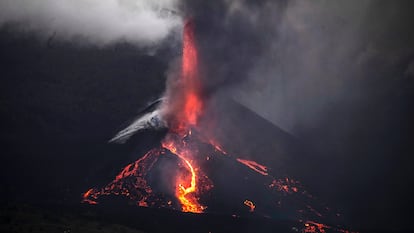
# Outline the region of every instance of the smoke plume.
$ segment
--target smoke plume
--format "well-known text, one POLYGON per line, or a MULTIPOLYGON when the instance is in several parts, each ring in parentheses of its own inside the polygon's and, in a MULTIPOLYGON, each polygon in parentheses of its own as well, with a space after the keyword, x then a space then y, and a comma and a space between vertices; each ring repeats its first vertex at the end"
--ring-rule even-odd
MULTIPOLYGON (((401 1, 329 1, 323 0, 311 1, 229 0, 217 2, 187 0, 184 11, 193 16, 196 22, 202 72, 203 87, 207 89, 207 94, 217 93, 232 97, 276 125, 292 134, 316 151, 312 159, 321 159, 320 165, 307 174, 314 174, 318 179, 304 181, 327 198, 344 205, 353 220, 368 225, 391 218, 396 222, 404 222, 405 217, 389 216, 388 210, 393 209, 402 213, 406 206, 405 197, 409 197, 403 182, 392 192, 366 185, 375 181, 382 188, 384 181, 379 177, 387 177, 389 186, 396 180, 414 176, 402 169, 411 157, 413 132, 412 121, 413 114, 412 102, 414 90, 413 67, 414 56, 413 3, 401 1), (377 209, 379 214, 361 213, 361 209, 377 209), (350 191, 355 198, 348 199, 350 191), (329 168, 329 177, 324 168, 329 168), (389 200, 402 200, 397 203, 389 200)), ((241 127, 230 122, 225 127, 241 127)), ((229 115, 225 108, 219 114, 229 115)), ((257 132, 262 138, 267 137, 261 132, 257 132)), ((279 154, 267 156, 276 158, 279 154)))
MULTIPOLYGON (((414 36, 410 27, 408 6, 396 2, 392 3, 383 1, 361 1, 357 3, 353 1, 315 1, 311 2, 299 1, 294 1, 289 3, 279 20, 270 19, 261 23, 275 25, 271 31, 279 37, 272 40, 265 46, 266 50, 256 62, 255 67, 248 72, 248 79, 235 94, 246 104, 260 113, 274 123, 295 134, 299 133, 301 127, 312 128, 334 105, 340 105, 351 112, 358 108, 360 103, 381 93, 385 93, 389 91, 398 91, 400 85, 404 86, 410 80, 404 80, 404 73, 408 68, 414 53, 412 40, 414 36)), ((270 33, 262 31, 264 35, 270 33)))
POLYGON ((15 25, 22 31, 36 32, 43 37, 53 35, 57 38, 67 41, 77 41, 88 42, 99 46, 106 45, 116 42, 125 42, 140 46, 153 46, 161 41, 170 35, 172 31, 181 28, 181 18, 177 13, 177 0, 106 0, 102 1, 98 0, 63 0, 59 1, 49 0, 32 1, 30 0, 5 0, 0 2, 0 27, 8 24, 15 25))
POLYGON ((303 1, 241 1, 231 0, 216 2, 188 0, 185 5, 187 14, 193 16, 197 22, 197 34, 199 38, 201 63, 204 67, 203 86, 211 92, 222 90, 227 93, 231 92, 233 97, 277 125, 290 132, 296 134, 304 127, 312 128, 332 105, 340 104, 346 107, 356 107, 355 103, 371 97, 373 93, 386 92, 388 88, 395 88, 399 85, 407 85, 412 68, 414 35, 408 22, 412 21, 410 4, 402 4, 398 2, 376 1, 328 1, 322 0, 309 2, 303 1), (371 85, 376 79, 381 85, 371 85))

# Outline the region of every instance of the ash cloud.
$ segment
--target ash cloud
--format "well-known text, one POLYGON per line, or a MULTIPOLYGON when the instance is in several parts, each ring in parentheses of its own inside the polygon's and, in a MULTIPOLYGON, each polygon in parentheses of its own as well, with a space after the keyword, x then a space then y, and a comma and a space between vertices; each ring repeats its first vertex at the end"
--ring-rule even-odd
MULTIPOLYGON (((390 216, 388 212, 389 208, 404 214, 407 209, 405 200, 413 194, 406 192, 405 184, 412 181, 413 174, 407 164, 412 164, 413 113, 414 85, 413 73, 414 50, 413 3, 406 1, 328 1, 324 0, 312 1, 235 1, 230 0, 217 2, 187 0, 184 11, 195 19, 202 69, 203 83, 207 93, 234 98, 271 122, 292 134, 311 149, 315 156, 305 158, 317 161, 319 165, 315 168, 310 167, 309 171, 302 181, 326 199, 340 204, 347 210, 349 218, 357 224, 376 226, 375 222, 392 220, 394 223, 408 221, 405 214, 390 216), (383 186, 394 187, 393 191, 383 190, 383 186), (376 214, 370 213, 370 209, 376 209, 376 214), (397 184, 393 181, 402 180, 397 184)), ((229 121, 225 127, 242 127, 229 121)), ((218 114, 229 115, 227 107, 218 114)), ((257 132, 263 138, 267 137, 261 132, 257 132)), ((269 157, 278 157, 272 153, 269 157)))
POLYGON ((408 80, 397 78, 411 74, 410 62, 414 55, 414 33, 411 29, 413 20, 411 12, 413 5, 409 3, 365 0, 361 1, 273 1, 226 0, 212 3, 208 1, 186 1, 184 11, 195 19, 202 66, 203 81, 208 93, 220 91, 231 93, 233 97, 275 124, 294 134, 300 134, 303 128, 312 128, 333 104, 352 105, 388 88, 396 88, 400 85, 411 85, 408 80))
POLYGON ((272 28, 276 26, 268 20, 271 19, 278 21, 282 12, 286 5, 285 1, 193 1, 187 0, 183 6, 183 11, 195 21, 197 42, 200 56, 200 69, 201 77, 205 90, 208 95, 226 87, 233 86, 239 83, 246 78, 248 71, 252 69, 256 64, 256 60, 261 57, 270 41, 277 37, 276 31, 272 28))
POLYGON ((48 37, 52 35, 59 39, 66 41, 88 42, 94 45, 102 46, 118 42, 126 42, 141 47, 153 46, 167 38, 172 32, 181 28, 182 21, 181 17, 177 13, 178 1, 174 0, 107 0, 103 1, 97 0, 62 0, 58 1, 50 0, 33 1, 29 0, 5 0, 0 2, 0 26, 9 25, 17 26, 18 30, 38 33, 42 37, 48 37))
POLYGON ((268 119, 295 134, 300 134, 301 127, 312 128, 333 105, 340 105, 352 107, 357 107, 358 103, 366 100, 381 92, 398 91, 400 87, 408 84, 407 80, 395 81, 403 76, 404 71, 414 54, 413 43, 414 35, 410 21, 413 22, 409 12, 413 7, 400 2, 370 1, 338 1, 334 2, 326 1, 294 1, 289 4, 275 28, 279 37, 267 45, 267 50, 249 74, 249 79, 236 94, 246 104, 260 113, 268 119))

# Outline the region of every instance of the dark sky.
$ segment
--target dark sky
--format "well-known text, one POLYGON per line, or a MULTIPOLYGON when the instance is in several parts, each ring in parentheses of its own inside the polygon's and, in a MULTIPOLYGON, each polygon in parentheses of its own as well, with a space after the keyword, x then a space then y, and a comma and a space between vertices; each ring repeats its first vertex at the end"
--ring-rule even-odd
MULTIPOLYGON (((410 187, 414 182, 413 166, 414 114, 414 54, 413 5, 407 1, 380 1, 324 3, 289 3, 285 1, 229 1, 217 2, 188 0, 179 6, 180 13, 194 18, 202 65, 201 69, 205 92, 210 95, 226 93, 293 135, 304 145, 316 152, 319 164, 313 168, 318 177, 311 182, 311 190, 325 200, 343 209, 351 224, 362 227, 375 228, 379 222, 390 228, 411 228, 413 193, 410 187)), ((0 26, 0 112, 0 142, 3 149, 1 157, 1 201, 72 203, 78 203, 80 193, 91 185, 109 180, 130 157, 121 155, 122 149, 109 146, 105 142, 131 119, 149 102, 159 97, 165 91, 170 62, 181 53, 174 32, 156 45, 157 49, 142 47, 142 41, 124 40, 107 43, 82 42, 78 39, 61 40, 64 35, 22 30, 21 22, 9 22, 0 26)))

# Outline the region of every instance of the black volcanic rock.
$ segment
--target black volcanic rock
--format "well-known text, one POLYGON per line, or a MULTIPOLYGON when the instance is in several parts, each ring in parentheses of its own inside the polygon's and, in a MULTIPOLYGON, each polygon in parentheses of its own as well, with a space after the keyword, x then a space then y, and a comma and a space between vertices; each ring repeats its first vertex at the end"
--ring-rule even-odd
MULTIPOLYGON (((216 140, 223 142, 224 151, 211 143, 202 132, 194 129, 184 137, 170 133, 167 136, 176 138, 192 152, 196 166, 199 170, 198 190, 206 189, 198 194, 200 203, 208 208, 203 211, 208 214, 228 216, 235 218, 272 219, 276 221, 285 221, 290 222, 292 228, 296 224, 303 227, 303 223, 308 221, 326 224, 330 226, 339 227, 343 224, 337 213, 312 196, 297 179, 287 176, 292 171, 298 175, 306 171, 290 170, 298 160, 311 160, 295 138, 255 114, 246 108, 232 101, 224 102, 229 113, 221 114, 217 124, 219 130, 212 135, 219 135, 216 140), (254 169, 242 162, 248 159, 267 167, 254 169), (208 182, 213 184, 212 188, 205 188, 208 182), (253 210, 245 202, 251 202, 254 206, 253 210), (204 175, 209 178, 207 182, 200 178, 204 175), (284 170, 278 169, 280 165, 284 170), (278 166, 272 167, 277 162, 278 166)), ((152 146, 158 151, 156 155, 150 152, 136 162, 128 166, 141 166, 146 166, 145 170, 136 171, 131 169, 123 170, 134 172, 123 175, 107 185, 93 198, 102 205, 113 206, 123 202, 135 205, 142 200, 151 208, 170 208, 174 210, 180 210, 180 204, 174 195, 175 185, 174 177, 184 168, 179 158, 169 150, 161 147, 160 143, 161 137, 145 138, 149 133, 138 133, 127 145, 136 156, 136 149, 142 141, 136 139, 142 138, 147 140, 146 147, 152 146), (144 183, 152 191, 148 193, 136 192, 136 190, 147 188, 138 186, 144 183), (118 195, 125 192, 129 195, 118 195)), ((219 111, 222 106, 218 105, 214 110, 219 111)))

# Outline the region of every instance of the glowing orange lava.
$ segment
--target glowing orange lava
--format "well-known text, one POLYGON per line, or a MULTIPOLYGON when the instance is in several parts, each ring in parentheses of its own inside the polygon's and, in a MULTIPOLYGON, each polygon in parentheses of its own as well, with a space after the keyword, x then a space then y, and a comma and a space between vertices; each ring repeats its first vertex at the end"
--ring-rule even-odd
POLYGON ((147 199, 151 198, 152 190, 148 185, 144 178, 156 161, 161 152, 160 150, 154 149, 145 154, 145 155, 136 161, 128 165, 115 177, 116 178, 102 189, 90 189, 82 195, 84 199, 81 201, 91 204, 98 204, 97 200, 99 196, 114 194, 117 195, 123 195, 129 197, 136 202, 138 206, 148 207, 147 199))
POLYGON ((224 150, 220 144, 214 139, 210 138, 209 141, 210 144, 218 151, 225 155, 227 155, 227 152, 225 151, 224 150))
POLYGON ((244 203, 244 204, 250 208, 250 212, 253 212, 256 206, 255 206, 253 202, 249 200, 245 200, 244 203))
POLYGON ((274 179, 270 185, 269 184, 269 188, 275 188, 279 191, 281 191, 287 194, 297 193, 299 190, 298 186, 300 186, 300 183, 297 181, 293 179, 287 177, 283 179, 274 179))
POLYGON ((245 165, 255 171, 265 176, 269 175, 268 174, 267 171, 267 167, 258 163, 254 161, 242 159, 238 158, 237 161, 245 165))
POLYGON ((181 157, 180 157, 186 164, 188 167, 191 173, 191 179, 190 186, 186 188, 182 183, 184 182, 180 179, 178 179, 177 186, 177 192, 176 194, 179 200, 182 205, 182 210, 185 212, 201 213, 203 211, 204 207, 199 204, 194 198, 190 198, 186 195, 188 195, 195 192, 196 190, 196 174, 193 167, 189 161, 181 157))
POLYGON ((330 229, 331 227, 324 224, 319 223, 312 221, 308 221, 304 224, 305 226, 304 232, 309 233, 325 233, 326 231, 326 229, 330 229))
POLYGON ((184 163, 190 173, 190 179, 185 174, 181 174, 177 177, 176 186, 176 191, 175 193, 177 198, 180 202, 182 206, 182 211, 185 212, 202 213, 206 207, 202 206, 195 195, 197 191, 197 179, 198 179, 196 171, 191 163, 189 159, 190 155, 189 151, 185 148, 181 148, 182 144, 179 142, 174 141, 171 137, 168 137, 163 141, 162 146, 167 149, 181 159, 184 163))
POLYGON ((92 188, 90 189, 82 195, 83 197, 83 202, 85 202, 93 205, 96 204, 97 204, 97 202, 89 199, 89 197, 93 192, 94 191, 92 188))

